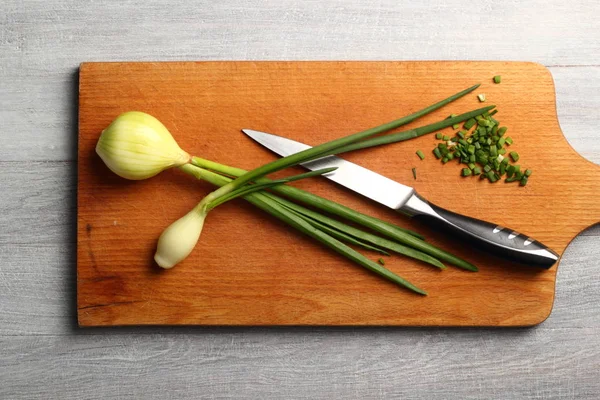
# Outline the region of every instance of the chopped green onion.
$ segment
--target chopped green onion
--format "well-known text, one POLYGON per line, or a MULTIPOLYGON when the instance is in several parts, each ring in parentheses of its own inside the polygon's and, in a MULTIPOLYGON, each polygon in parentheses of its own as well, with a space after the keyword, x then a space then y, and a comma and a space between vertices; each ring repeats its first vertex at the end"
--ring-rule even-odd
POLYGON ((442 158, 442 155, 438 147, 434 148, 433 152, 436 158, 438 159, 442 158))
POLYGON ((504 175, 506 171, 506 165, 505 163, 501 163, 499 169, 499 173, 500 175, 504 175))
POLYGON ((412 172, 414 180, 418 179, 417 178, 416 168, 412 168, 412 172))
POLYGON ((383 258, 379 258, 378 261, 379 264, 383 266, 385 266, 385 262, 383 258))
POLYGON ((497 75, 493 77, 493 79, 494 83, 498 84, 501 83, 501 76, 499 75, 497 75))
POLYGON ((507 129, 507 127, 500 127, 497 132, 497 135, 501 137, 502 136, 506 133, 507 129))
POLYGON ((442 133, 438 133, 440 132, 436 133, 436 139, 441 140, 442 138, 442 133))
POLYGON ((467 131, 473 127, 477 122, 473 117, 465 122, 463 126, 466 131, 467 129, 467 131))
POLYGON ((523 173, 520 171, 516 171, 514 177, 515 175, 516 180, 520 180, 523 176, 523 173))
POLYGON ((450 140, 450 136, 444 135, 443 135, 442 139, 445 141, 449 141, 450 140))
POLYGON ((419 157, 422 161, 425 157, 424 153, 420 150, 417 150, 416 153, 418 157, 419 157))
POLYGON ((530 169, 526 169, 524 173, 525 177, 527 177, 531 176, 532 172, 532 170, 530 169))
POLYGON ((511 178, 514 174, 516 169, 514 165, 509 165, 506 169, 506 173, 508 178, 511 178))
POLYGON ((509 154, 513 161, 513 162, 517 162, 519 159, 519 154, 515 151, 511 151, 509 154))
POLYGON ((486 98, 485 94, 480 94, 477 96, 480 102, 485 102, 486 98))
POLYGON ((476 165, 473 169, 473 174, 476 175, 480 175, 481 173, 481 168, 477 166, 476 165))
POLYGON ((520 186, 526 186, 528 181, 528 177, 526 176, 524 176, 520 181, 520 186))
POLYGON ((463 168, 462 171, 462 175, 463 177, 470 176, 472 173, 471 169, 467 168, 463 168))

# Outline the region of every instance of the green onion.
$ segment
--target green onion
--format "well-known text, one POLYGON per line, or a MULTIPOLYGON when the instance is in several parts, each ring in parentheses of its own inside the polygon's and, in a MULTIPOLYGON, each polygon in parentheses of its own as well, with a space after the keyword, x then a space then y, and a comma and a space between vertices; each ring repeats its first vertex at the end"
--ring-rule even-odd
POLYGON ((338 230, 364 242, 370 243, 378 247, 411 257, 442 269, 447 267, 434 257, 419 251, 402 245, 389 240, 358 229, 316 212, 287 200, 271 194, 265 194, 287 208, 310 219, 338 230))
POLYGON ((417 175, 416 168, 412 168, 412 172, 414 180, 418 179, 417 178, 417 175))
POLYGON ((524 173, 525 176, 527 177, 531 176, 532 172, 532 170, 530 169, 526 169, 526 171, 524 173))
POLYGON ((259 184, 251 185, 247 185, 226 194, 209 203, 206 210, 209 211, 215 207, 236 198, 245 196, 251 193, 269 188, 286 183, 317 176, 331 172, 337 169, 337 166, 332 168, 328 168, 316 170, 290 177, 259 184))
MULTIPOLYGON (((279 159, 259 167, 237 178, 204 197, 191 211, 165 229, 159 238, 155 259, 162 268, 170 268, 186 258, 191 252, 199 239, 210 204, 225 196, 266 175, 298 164, 329 155, 401 140, 405 138, 402 134, 389 135, 371 140, 362 140, 372 136, 399 127, 431 112, 461 97, 475 89, 478 85, 472 87, 432 105, 410 115, 376 127, 328 142, 279 159)), ((458 117, 444 121, 408 131, 405 135, 411 137, 437 130, 446 123, 450 125, 472 117, 468 112, 462 120, 458 117)))
POLYGON ((508 178, 510 178, 514 175, 515 171, 515 166, 513 165, 509 165, 506 169, 506 173, 508 178))
POLYGON ((436 158, 439 159, 443 156, 442 155, 439 148, 437 147, 435 148, 434 148, 433 152, 436 158))
POLYGON ((519 154, 515 151, 511 151, 509 154, 513 161, 513 162, 517 162, 519 159, 519 154))
POLYGON ((528 177, 527 176, 523 176, 520 181, 520 186, 526 186, 528 181, 528 177))
MULTIPOLYGON (((423 237, 415 233, 378 219, 358 212, 340 204, 294 187, 286 185, 272 187, 271 191, 304 203, 320 210, 334 214, 347 219, 350 221, 360 224, 392 239, 427 254, 440 260, 445 261, 460 268, 471 271, 477 271, 477 267, 470 263, 423 241, 423 237)), ((192 157, 192 163, 196 166, 209 169, 221 173, 232 176, 243 175, 246 171, 236 168, 227 166, 197 157, 192 157)), ((258 184, 269 180, 265 178, 260 178, 257 182, 258 184)))
POLYGON ((440 132, 436 133, 436 139, 441 140, 443 136, 442 137, 442 133, 438 133, 440 132))
POLYGON ((341 154, 347 152, 381 145, 394 143, 418 137, 448 127, 457 122, 461 122, 468 119, 481 114, 495 107, 493 105, 465 113, 453 118, 444 120, 421 127, 400 132, 376 137, 366 140, 360 141, 344 146, 337 148, 332 151, 324 153, 310 159, 325 157, 323 156, 334 154, 341 154))
POLYGON ((379 264, 383 266, 385 266, 385 262, 383 258, 379 258, 378 261, 379 264))
POLYGON ((463 128, 468 131, 469 130, 478 122, 473 118, 471 118, 464 123, 463 128))
POLYGON ((497 75, 493 77, 493 79, 494 83, 498 84, 501 83, 501 76, 499 75, 497 75))
POLYGON ((446 135, 444 135, 443 138, 444 141, 449 141, 450 139, 450 137, 446 135))
POLYGON ((505 174, 506 170, 506 165, 505 163, 501 163, 499 169, 499 175, 501 175, 501 176, 505 174))
POLYGON ((480 94, 477 96, 480 102, 485 102, 486 98, 485 94, 480 94))
POLYGON ((471 169, 467 168, 463 168, 462 171, 462 175, 463 177, 470 176, 472 173, 471 169))
POLYGON ((424 153, 421 150, 417 150, 416 154, 422 161, 425 157, 424 153))
MULTIPOLYGON (((310 224, 307 220, 295 214, 272 198, 268 197, 266 193, 256 192, 243 197, 253 204, 295 228, 301 232, 312 237, 339 253, 360 265, 399 285, 411 290, 422 295, 426 295, 426 292, 397 275, 372 261, 328 234, 310 224)), ((202 179, 206 180, 213 184, 223 187, 233 180, 208 171, 202 171, 202 179)), ((199 168, 189 164, 179 167, 185 172, 198 177, 199 168)))
MULTIPOLYGON (((358 143, 354 143, 371 136, 397 128, 440 108, 474 90, 479 85, 475 85, 428 107, 407 116, 382 125, 325 143, 273 161, 255 169, 235 179, 231 183, 220 188, 207 196, 201 203, 208 204, 218 197, 236 189, 249 182, 266 175, 304 162, 329 155, 348 151, 363 148, 370 147, 381 144, 379 141, 373 141, 378 144, 371 144, 365 145, 365 141, 358 143)), ((391 136, 398 136, 392 135, 383 136, 375 139, 387 138, 389 141, 391 136)), ((427 127, 435 126, 444 125, 442 123, 428 125, 427 127)), ((429 132, 437 130, 437 126, 429 132)), ((455 118, 449 120, 453 123, 455 118)))
MULTIPOLYGON (((316 195, 292 186, 284 185, 276 186, 271 189, 274 192, 304 203, 318 209, 338 216, 371 229, 387 236, 395 239, 407 234, 423 240, 423 236, 415 232, 411 231, 359 212, 335 202, 316 195)), ((215 162, 197 157, 192 157, 192 164, 198 167, 218 172, 225 175, 237 177, 247 173, 245 170, 220 164, 215 162)), ((265 183, 271 181, 266 178, 257 179, 257 183, 265 183)))
POLYGON ((312 225, 333 237, 343 242, 351 244, 386 255, 391 255, 387 251, 360 240, 342 231, 333 228, 327 225, 312 219, 304 218, 301 214, 297 214, 303 218, 312 225))
POLYGON ((480 175, 481 173, 481 168, 477 166, 476 165, 473 169, 473 175, 480 175))

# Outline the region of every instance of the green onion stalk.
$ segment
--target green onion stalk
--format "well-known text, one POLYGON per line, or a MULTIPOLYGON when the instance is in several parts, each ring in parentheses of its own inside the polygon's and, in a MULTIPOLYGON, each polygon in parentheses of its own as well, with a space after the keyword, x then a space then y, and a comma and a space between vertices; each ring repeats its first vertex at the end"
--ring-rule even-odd
POLYGON ((162 268, 171 268, 189 255, 198 241, 208 212, 220 204, 241 196, 253 204, 321 242, 362 266, 402 286, 421 294, 422 290, 347 246, 342 241, 385 254, 389 250, 415 258, 439 268, 445 268, 440 259, 468 270, 476 270, 475 266, 425 242, 421 235, 355 211, 339 204, 285 184, 293 181, 331 172, 330 168, 272 181, 263 176, 317 158, 410 139, 462 122, 491 110, 495 106, 489 106, 422 127, 370 139, 369 137, 397 128, 438 109, 476 89, 480 85, 476 85, 428 107, 402 118, 346 137, 340 138, 272 162, 248 172, 189 155, 179 147, 167 128, 155 118, 145 113, 133 111, 121 114, 102 132, 95 150, 110 169, 121 177, 137 180, 151 177, 166 169, 177 167, 189 174, 220 187, 202 199, 192 210, 165 229, 159 238, 155 260, 162 268), (313 210, 325 211, 361 225, 387 237, 387 239, 356 229, 313 210), (292 202, 298 201, 310 206, 312 210, 292 202))

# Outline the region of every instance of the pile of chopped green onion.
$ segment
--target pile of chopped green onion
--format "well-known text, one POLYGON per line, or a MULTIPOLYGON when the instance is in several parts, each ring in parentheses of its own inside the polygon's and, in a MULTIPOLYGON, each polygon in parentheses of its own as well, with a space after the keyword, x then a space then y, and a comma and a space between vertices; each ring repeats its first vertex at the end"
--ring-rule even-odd
MULTIPOLYGON (((190 155, 179 147, 167 129, 155 118, 145 113, 129 112, 121 115, 102 133, 95 150, 111 170, 124 178, 137 180, 149 178, 168 168, 179 167, 183 172, 216 185, 218 189, 206 196, 187 214, 166 228, 159 239, 155 260, 162 268, 171 268, 189 255, 197 243, 207 214, 222 203, 240 197, 365 268, 411 291, 425 295, 426 292, 384 267, 384 262, 374 262, 348 245, 352 245, 387 255, 392 252, 407 256, 444 270, 446 262, 468 271, 478 271, 474 265, 426 242, 420 234, 361 213, 332 201, 286 184, 295 180, 307 178, 329 172, 333 169, 325 169, 273 181, 264 176, 288 167, 326 156, 407 140, 468 121, 492 118, 488 113, 494 106, 485 107, 448 118, 432 124, 396 133, 370 138, 369 137, 398 128, 434 111, 475 90, 480 85, 476 85, 400 119, 349 136, 334 140, 274 161, 249 172, 190 155)), ((443 155, 454 154, 453 150, 443 155)))
MULTIPOLYGON (((493 117, 498 110, 492 110, 467 120, 462 127, 463 129, 457 131, 453 137, 437 132, 435 138, 442 141, 433 149, 433 153, 443 164, 456 159, 458 163, 468 166, 461 169, 461 175, 465 177, 470 176, 480 176, 480 179, 487 179, 494 184, 506 175, 505 182, 519 182, 521 186, 525 186, 532 173, 532 169, 521 170, 520 165, 516 164, 520 158, 519 154, 515 151, 510 151, 506 148, 513 144, 512 138, 505 135, 508 127, 501 127, 499 122, 493 117)), ((458 129, 459 125, 453 128, 458 129)))

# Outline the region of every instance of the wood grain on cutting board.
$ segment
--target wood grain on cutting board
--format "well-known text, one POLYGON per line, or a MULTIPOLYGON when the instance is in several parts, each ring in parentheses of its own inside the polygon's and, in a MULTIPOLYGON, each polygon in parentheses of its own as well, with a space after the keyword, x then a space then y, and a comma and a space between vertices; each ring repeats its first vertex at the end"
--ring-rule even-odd
MULTIPOLYGON (((553 81, 549 72, 539 64, 497 62, 188 62, 184 63, 84 63, 80 68, 78 196, 78 314, 80 326, 168 324, 233 325, 372 325, 517 326, 538 324, 548 316, 552 307, 557 266, 547 271, 512 264, 481 252, 322 179, 305 180, 294 185, 373 215, 422 232, 428 240, 479 265, 479 273, 470 273, 450 267, 443 272, 398 255, 386 258, 386 266, 430 293, 426 298, 412 294, 357 266, 239 199, 211 212, 199 243, 190 257, 170 271, 160 270, 152 260, 158 236, 170 223, 184 214, 213 188, 171 169, 147 181, 129 182, 111 173, 93 151, 101 131, 121 112, 136 110, 148 112, 163 122, 186 152, 249 170, 277 157, 240 133, 241 127, 271 132, 314 145, 386 122, 417 110, 478 82, 483 85, 473 93, 410 125, 417 126, 480 107, 476 94, 486 93, 487 103, 498 105, 497 119, 507 128, 522 165, 535 171, 526 187, 459 177, 460 167, 454 163, 443 165, 430 154, 436 142, 433 134, 405 142, 343 155, 347 159, 414 187, 427 199, 448 209, 506 226, 538 239, 561 254, 576 233, 600 220, 600 168, 578 156, 561 134, 556 115, 553 81), (414 154, 418 148, 427 154, 423 162, 414 154), (502 75, 502 84, 493 84, 493 75, 502 75), (417 180, 412 179, 412 168, 417 167, 417 180)), ((374 260, 380 256, 366 252, 374 260)))

